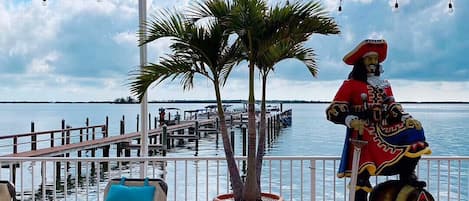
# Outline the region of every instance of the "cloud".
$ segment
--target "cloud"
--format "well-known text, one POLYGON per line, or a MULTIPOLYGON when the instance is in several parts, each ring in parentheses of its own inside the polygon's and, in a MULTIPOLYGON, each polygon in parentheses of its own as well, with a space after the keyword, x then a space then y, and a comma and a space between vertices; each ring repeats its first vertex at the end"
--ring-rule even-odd
MULTIPOLYGON (((3 99, 20 100, 109 100, 130 95, 126 84, 129 71, 138 69, 139 61, 139 50, 137 46, 138 10, 138 1, 105 0, 98 2, 92 0, 80 1, 50 1, 46 7, 42 6, 40 1, 25 1, 8 0, 0 2, 0 89, 3 99)), ((268 98, 281 99, 330 100, 343 79, 347 76, 351 69, 342 62, 342 57, 365 38, 384 38, 389 42, 388 57, 384 64, 385 69, 384 78, 397 81, 393 90, 404 100, 441 100, 447 98, 451 100, 469 100, 461 91, 467 91, 469 75, 468 64, 465 53, 469 46, 466 34, 469 30, 468 26, 462 26, 469 17, 469 12, 457 12, 469 9, 469 4, 464 4, 459 1, 454 3, 455 12, 448 15, 447 0, 429 1, 399 0, 399 12, 392 12, 394 0, 383 1, 363 0, 344 1, 344 11, 337 13, 338 0, 323 0, 321 1, 340 26, 341 34, 336 36, 314 35, 307 45, 315 50, 320 77, 314 79, 299 61, 289 60, 279 63, 269 78, 268 98), (444 96, 435 96, 440 93, 444 92, 444 96)), ((178 82, 166 83, 151 90, 151 99, 187 99, 192 98, 213 99, 213 89, 208 81, 199 79, 196 88, 191 91, 183 92, 178 82)), ((223 92, 224 96, 235 99, 246 99, 248 63, 244 62, 235 68, 223 92)), ((149 16, 159 9, 187 9, 194 1, 149 0, 147 4, 149 16)), ((148 44, 148 62, 158 62, 159 57, 169 52, 170 39, 166 38, 148 44)))
POLYGON ((29 66, 28 65, 27 73, 32 74, 44 74, 51 73, 53 72, 55 67, 51 65, 51 64, 59 58, 59 56, 57 52, 52 52, 41 58, 34 58, 29 66))

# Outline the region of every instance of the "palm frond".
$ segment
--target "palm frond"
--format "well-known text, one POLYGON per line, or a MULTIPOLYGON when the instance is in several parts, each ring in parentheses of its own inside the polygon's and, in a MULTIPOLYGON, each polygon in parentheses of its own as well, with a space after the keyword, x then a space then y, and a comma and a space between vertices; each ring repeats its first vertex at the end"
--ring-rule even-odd
POLYGON ((188 15, 187 13, 188 19, 189 19, 193 22, 195 22, 205 18, 221 19, 226 17, 231 12, 232 6, 231 2, 228 0, 207 0, 209 1, 198 2, 194 3, 188 10, 188 15))
POLYGON ((171 57, 167 58, 163 58, 158 64, 154 63, 144 66, 139 69, 131 71, 128 86, 129 84, 131 93, 137 97, 140 102, 144 94, 151 85, 155 83, 156 85, 168 79, 173 80, 179 77, 182 77, 181 81, 184 89, 188 89, 192 88, 193 84, 193 79, 195 72, 192 68, 192 63, 184 60, 179 57, 171 57))
POLYGON ((193 25, 187 21, 183 14, 176 12, 178 11, 172 11, 167 9, 158 12, 154 15, 152 15, 151 20, 145 22, 143 26, 146 26, 146 31, 140 31, 137 33, 139 37, 139 45, 142 45, 156 40, 160 38, 166 37, 183 38, 188 36, 184 35, 187 33, 186 30, 191 28, 193 25), (139 36, 146 35, 146 38, 139 36), (144 38, 141 41, 140 38, 144 38))

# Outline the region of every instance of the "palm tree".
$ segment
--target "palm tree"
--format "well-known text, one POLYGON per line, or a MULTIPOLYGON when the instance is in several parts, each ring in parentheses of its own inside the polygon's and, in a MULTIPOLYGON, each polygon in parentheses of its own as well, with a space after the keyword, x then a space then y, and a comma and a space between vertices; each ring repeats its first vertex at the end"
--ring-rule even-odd
MULTIPOLYGON (((194 19, 201 19, 205 17, 213 17, 217 18, 225 24, 231 32, 236 34, 240 43, 244 45, 248 62, 249 74, 248 119, 248 144, 247 175, 245 185, 243 189, 243 200, 260 200, 260 175, 262 163, 262 158, 264 154, 265 134, 265 105, 264 108, 264 123, 264 127, 259 138, 258 152, 256 156, 256 128, 254 104, 255 104, 254 91, 254 74, 256 65, 262 69, 261 73, 263 77, 263 88, 265 86, 268 73, 277 62, 285 58, 295 57, 305 62, 311 73, 315 76, 316 70, 312 49, 303 48, 305 42, 312 33, 338 33, 337 25, 331 18, 326 16, 319 3, 304 3, 296 2, 291 5, 288 1, 283 7, 278 4, 274 8, 269 10, 266 1, 262 0, 234 0, 231 13, 227 16, 220 15, 216 13, 205 12, 211 9, 202 9, 194 13, 199 16, 194 19), (284 48, 291 48, 290 52, 286 52, 284 48)), ((229 4, 231 1, 215 0, 206 6, 224 4, 229 4)), ((263 91, 263 99, 265 103, 265 87, 263 91)), ((240 196, 235 193, 235 198, 240 196)))
POLYGON ((282 60, 292 58, 296 59, 304 63, 306 67, 313 77, 317 77, 317 66, 315 60, 314 49, 305 47, 305 43, 310 37, 314 33, 326 35, 331 34, 336 34, 340 33, 337 25, 329 16, 328 18, 318 2, 311 2, 304 4, 297 2, 290 4, 287 1, 287 5, 281 8, 278 5, 269 11, 269 23, 275 24, 280 21, 288 21, 293 18, 296 21, 304 21, 301 23, 292 23, 289 29, 284 29, 284 35, 291 36, 285 40, 265 40, 268 42, 272 42, 272 44, 264 44, 256 60, 256 64, 259 69, 262 81, 261 112, 257 156, 256 172, 258 179, 258 184, 260 187, 260 177, 265 144, 266 118, 266 91, 267 79, 270 72, 274 71, 274 65, 282 60), (292 27, 296 24, 302 26, 296 27, 292 27), (310 13, 315 13, 311 17, 310 13))
MULTIPOLYGON (((183 89, 192 89, 195 75, 201 75, 209 80, 213 83, 217 104, 218 117, 221 123, 221 133, 223 141, 224 149, 231 178, 231 182, 235 188, 232 189, 236 194, 241 195, 243 185, 230 143, 227 130, 220 89, 225 84, 233 66, 243 59, 241 48, 243 47, 237 42, 229 43, 229 35, 225 34, 225 27, 216 22, 203 26, 196 26, 196 24, 181 14, 166 11, 160 14, 147 24, 148 30, 148 39, 144 41, 140 41, 140 44, 145 44, 164 37, 170 37, 175 41, 170 47, 173 52, 165 57, 161 58, 159 64, 151 63, 141 69, 131 72, 130 84, 131 92, 141 100, 146 90, 154 83, 159 84, 168 79, 173 80, 180 77, 183 89)), ((229 7, 218 7, 218 12, 225 12, 229 10, 229 7)))

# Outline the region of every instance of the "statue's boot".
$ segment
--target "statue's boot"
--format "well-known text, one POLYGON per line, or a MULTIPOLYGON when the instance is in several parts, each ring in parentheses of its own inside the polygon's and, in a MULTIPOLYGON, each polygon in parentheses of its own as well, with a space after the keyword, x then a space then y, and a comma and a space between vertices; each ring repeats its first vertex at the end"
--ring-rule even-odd
POLYGON ((358 177, 356 189, 355 194, 355 201, 368 201, 368 193, 372 191, 371 183, 369 181, 369 174, 365 172, 365 173, 360 174, 358 177))
POLYGON ((427 183, 423 181, 419 181, 417 176, 416 176, 414 172, 410 172, 412 173, 401 173, 400 176, 400 181, 406 184, 413 186, 417 188, 422 188, 426 187, 427 183))
POLYGON ((368 201, 368 192, 364 190, 360 189, 361 190, 357 190, 355 193, 355 201, 368 201))

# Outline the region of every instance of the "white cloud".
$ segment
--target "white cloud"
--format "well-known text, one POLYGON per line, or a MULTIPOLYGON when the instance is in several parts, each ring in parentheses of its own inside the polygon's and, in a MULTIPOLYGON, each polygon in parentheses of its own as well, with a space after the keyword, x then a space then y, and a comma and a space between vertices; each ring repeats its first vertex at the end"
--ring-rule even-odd
POLYGON ((135 46, 137 43, 137 38, 135 33, 124 32, 120 32, 113 36, 112 38, 117 44, 124 45, 128 45, 135 46))
POLYGON ((32 62, 29 65, 26 71, 27 73, 32 74, 44 74, 51 73, 53 72, 55 67, 51 65, 51 64, 59 58, 59 54, 56 52, 52 52, 41 58, 33 58, 32 62))
POLYGON ((368 36, 367 38, 372 39, 383 39, 385 38, 383 33, 375 32, 371 32, 368 36))
POLYGON ((431 82, 419 81, 397 80, 390 80, 393 87, 393 91, 397 101, 469 101, 469 93, 461 93, 469 89, 469 82, 447 82, 435 81, 431 82))
MULTIPOLYGON (((0 79, 11 82, 0 86, 1 96, 15 100, 71 100, 75 101, 108 100, 129 95, 128 87, 122 85, 125 73, 115 71, 116 66, 126 62, 138 65, 137 37, 134 31, 138 17, 138 0, 103 0, 99 2, 92 0, 77 0, 49 1, 48 7, 43 7, 40 1, 28 1, 18 4, 13 0, 0 2, 0 61, 20 58, 25 60, 21 66, 14 66, 25 74, 14 74, 0 73, 0 79), (80 44, 82 42, 96 43, 96 49, 103 58, 114 54, 117 49, 108 49, 117 47, 125 52, 118 55, 127 55, 124 57, 106 59, 102 62, 117 61, 110 64, 113 68, 106 69, 106 78, 87 77, 81 78, 77 69, 58 75, 59 68, 58 63, 75 63, 81 59, 79 54, 86 50, 66 46, 80 44), (73 32, 64 27, 73 27, 75 23, 91 19, 102 20, 109 23, 95 29, 81 26, 81 31, 95 31, 101 29, 106 37, 101 37, 102 41, 94 41, 98 38, 82 39, 79 27, 73 32)), ((407 0, 399 0, 399 5, 402 11, 392 16, 378 16, 384 19, 368 19, 364 21, 368 26, 357 26, 356 19, 360 14, 351 6, 342 14, 335 17, 341 27, 340 37, 322 38, 314 42, 313 48, 317 50, 320 67, 320 79, 324 75, 344 75, 338 77, 345 77, 349 71, 341 61, 342 56, 366 36, 372 38, 385 38, 393 49, 420 59, 408 61, 397 60, 399 55, 394 55, 385 65, 386 75, 415 70, 421 68, 425 59, 422 55, 438 55, 445 51, 435 51, 441 41, 435 39, 435 35, 440 37, 448 31, 460 32, 461 28, 448 29, 451 22, 457 15, 448 17, 447 8, 447 0, 439 0, 434 3, 424 3, 407 0), (404 10, 416 5, 425 5, 409 12, 404 10)), ((391 80, 397 100, 445 101, 452 100, 469 101, 469 93, 461 93, 469 88, 469 82, 416 82, 405 80, 391 80)), ((321 80, 291 81, 278 78, 273 75, 269 81, 268 99, 278 99, 331 100, 342 80, 325 81, 321 80)), ((150 90, 150 100, 175 99, 214 99, 213 90, 209 81, 202 81, 191 91, 183 92, 178 83, 166 84, 150 90)), ((247 81, 243 79, 230 79, 222 93, 226 99, 247 99, 247 81)), ((148 2, 148 15, 152 14, 155 9, 168 8, 186 8, 192 0, 154 0, 148 2)), ((168 52, 170 40, 166 38, 150 43, 148 47, 148 62, 157 62, 158 57, 168 52)), ((384 2, 369 0, 342 1, 350 4, 358 4, 361 8, 379 3, 393 7, 395 0, 384 2)), ((323 0, 326 10, 336 11, 339 0, 323 0)), ((232 72, 237 75, 247 75, 247 63, 243 63, 232 72)), ((464 75, 469 72, 465 68, 454 72, 464 75)), ((257 96, 260 97, 259 81, 256 76, 257 96)), ((385 10, 390 8, 381 5, 377 9, 385 10)), ((452 51, 452 46, 448 46, 448 51, 452 51)), ((91 61, 88 66, 96 65, 91 61)))

